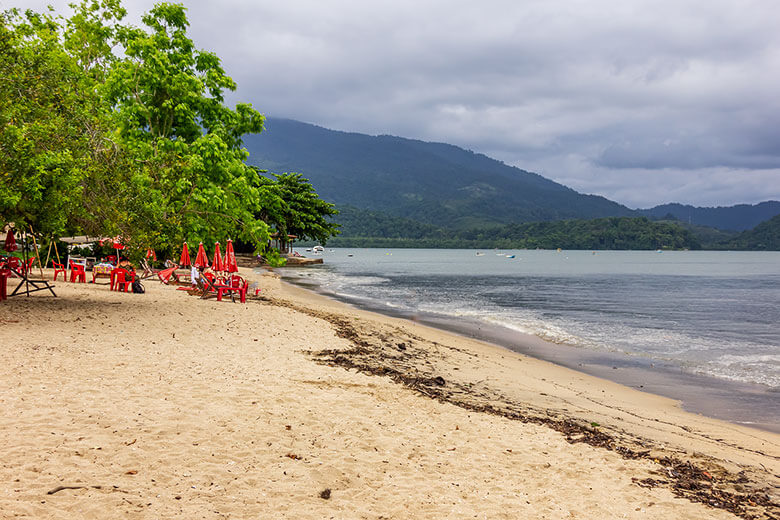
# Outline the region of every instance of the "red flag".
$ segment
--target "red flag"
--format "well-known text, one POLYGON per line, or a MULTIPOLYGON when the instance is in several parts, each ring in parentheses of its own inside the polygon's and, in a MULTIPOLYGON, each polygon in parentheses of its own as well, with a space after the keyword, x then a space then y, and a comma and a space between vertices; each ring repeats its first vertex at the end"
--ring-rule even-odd
POLYGON ((181 267, 191 265, 191 261, 188 249, 187 243, 185 242, 184 242, 179 264, 181 267))
POLYGON ((225 264, 224 269, 230 273, 237 272, 238 268, 233 247, 232 240, 228 239, 226 248, 225 259, 225 264))
POLYGON ((5 243, 5 250, 9 252, 16 251, 18 247, 17 246, 14 235, 13 228, 9 228, 5 243))
POLYGON ((194 265, 197 267, 205 268, 209 267, 209 262, 204 249, 202 241, 199 246, 194 265))
POLYGON ((215 244, 214 261, 213 259, 212 269, 216 271, 223 271, 224 269, 223 261, 220 250, 219 242, 216 242, 215 244))

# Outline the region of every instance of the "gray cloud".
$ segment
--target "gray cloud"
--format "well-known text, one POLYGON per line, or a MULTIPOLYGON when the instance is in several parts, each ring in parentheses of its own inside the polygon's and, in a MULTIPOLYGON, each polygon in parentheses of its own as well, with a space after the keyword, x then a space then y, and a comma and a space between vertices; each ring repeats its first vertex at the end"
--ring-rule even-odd
MULTIPOLYGON (((192 36, 198 47, 216 52, 240 88, 228 101, 250 101, 265 114, 294 118, 337 129, 451 142, 539 173, 587 193, 597 193, 632 206, 647 206, 670 201, 712 205, 780 199, 780 100, 776 93, 780 80, 780 11, 773 0, 731 1, 656 0, 571 2, 560 0, 417 1, 403 0, 368 2, 358 0, 277 2, 249 0, 187 1, 192 36)), ((154 3, 146 0, 125 1, 134 22, 154 3)), ((65 13, 64 0, 53 4, 65 13)), ((26 1, 33 8, 38 0, 26 1)))

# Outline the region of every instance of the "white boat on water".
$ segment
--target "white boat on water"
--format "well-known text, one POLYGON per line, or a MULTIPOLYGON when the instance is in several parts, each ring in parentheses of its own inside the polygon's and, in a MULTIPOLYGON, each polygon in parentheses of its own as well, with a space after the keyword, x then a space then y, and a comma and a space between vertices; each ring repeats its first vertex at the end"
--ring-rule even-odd
POLYGON ((319 245, 312 247, 312 252, 315 254, 319 254, 323 253, 324 249, 324 247, 319 245))

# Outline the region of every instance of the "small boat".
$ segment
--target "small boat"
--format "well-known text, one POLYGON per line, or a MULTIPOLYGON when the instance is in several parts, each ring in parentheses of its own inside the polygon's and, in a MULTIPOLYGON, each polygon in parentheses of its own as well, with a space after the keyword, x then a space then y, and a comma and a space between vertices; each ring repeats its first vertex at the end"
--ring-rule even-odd
POLYGON ((515 255, 506 255, 507 258, 514 259, 515 257, 515 255))
POLYGON ((484 253, 482 252, 478 252, 477 251, 476 256, 484 256, 484 253))
POLYGON ((324 247, 319 245, 312 247, 312 252, 316 254, 319 254, 323 252, 324 251, 324 247))

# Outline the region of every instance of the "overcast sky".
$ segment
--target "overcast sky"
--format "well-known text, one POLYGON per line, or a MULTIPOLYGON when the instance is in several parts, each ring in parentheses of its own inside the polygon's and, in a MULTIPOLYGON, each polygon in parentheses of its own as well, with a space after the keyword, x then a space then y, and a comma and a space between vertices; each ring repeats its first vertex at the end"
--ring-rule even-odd
MULTIPOLYGON (((632 207, 647 207, 671 201, 707 206, 780 200, 780 7, 778 0, 568 0, 412 0, 373 1, 368 0, 188 0, 190 34, 198 48, 215 52, 240 88, 228 102, 247 101, 268 116, 292 118, 335 129, 373 134, 386 134, 455 144, 537 173, 585 193, 599 194, 632 207)), ((2 8, 52 6, 67 14, 66 0, 0 0, 2 8)), ((136 23, 154 1, 124 0, 131 21, 136 23)))

